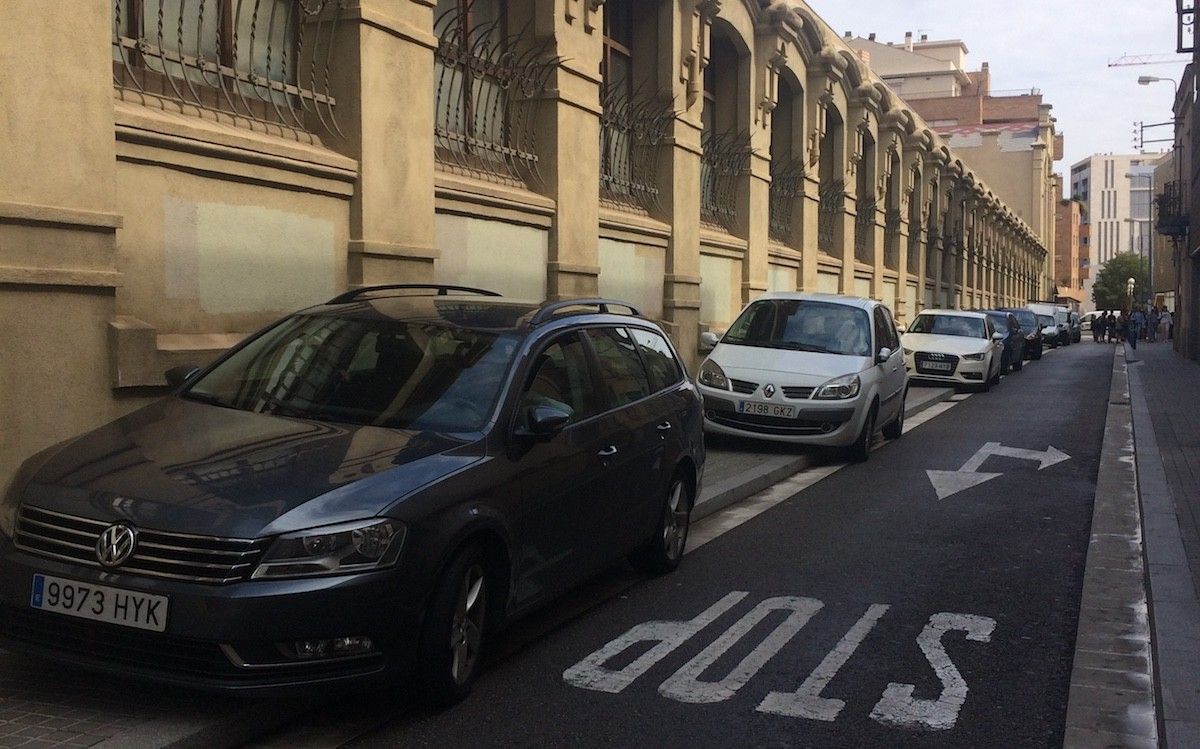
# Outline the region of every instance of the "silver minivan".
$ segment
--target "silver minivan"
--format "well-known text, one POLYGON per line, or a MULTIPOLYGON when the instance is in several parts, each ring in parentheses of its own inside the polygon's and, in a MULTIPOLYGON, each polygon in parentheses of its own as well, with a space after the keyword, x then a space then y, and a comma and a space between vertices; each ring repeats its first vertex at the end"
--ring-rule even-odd
POLYGON ((698 381, 704 400, 706 432, 776 441, 849 448, 853 459, 866 461, 873 438, 880 429, 888 439, 902 435, 908 380, 899 336, 890 310, 880 302, 847 296, 791 292, 771 292, 748 304, 722 338, 707 333, 704 337, 713 348, 699 370, 698 381))

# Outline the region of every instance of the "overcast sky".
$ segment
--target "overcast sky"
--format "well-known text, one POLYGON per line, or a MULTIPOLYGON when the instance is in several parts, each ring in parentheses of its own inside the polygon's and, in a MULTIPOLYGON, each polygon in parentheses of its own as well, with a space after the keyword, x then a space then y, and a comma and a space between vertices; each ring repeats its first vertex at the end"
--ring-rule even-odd
MULTIPOLYGON (((1092 153, 1135 153, 1132 137, 1133 121, 1160 122, 1171 119, 1172 84, 1137 85, 1140 74, 1179 79, 1183 65, 1156 65, 1108 68, 1107 60, 1126 54, 1174 53, 1175 45, 1175 4, 1168 0, 979 0, 974 2, 959 0, 854 0, 810 0, 811 5, 840 35, 848 31, 863 37, 874 31, 879 42, 903 42, 905 31, 928 34, 930 39, 961 39, 968 47, 967 67, 972 71, 989 61, 993 90, 1040 88, 1045 103, 1052 104, 1059 132, 1065 135, 1065 156, 1055 169, 1067 175, 1070 165, 1092 153)), ((1156 129, 1162 135, 1146 137, 1170 137, 1170 128, 1156 129)), ((1146 146, 1156 150, 1170 143, 1146 146)))

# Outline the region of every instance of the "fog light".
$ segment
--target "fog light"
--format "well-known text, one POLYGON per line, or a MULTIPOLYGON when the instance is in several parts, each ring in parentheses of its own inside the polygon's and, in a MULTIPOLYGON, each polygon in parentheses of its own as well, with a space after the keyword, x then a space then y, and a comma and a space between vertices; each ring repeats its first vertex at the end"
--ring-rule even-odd
POLYGON ((334 657, 343 657, 371 653, 374 649, 372 639, 365 637, 339 637, 341 638, 296 641, 293 646, 293 651, 296 658, 307 660, 334 657))

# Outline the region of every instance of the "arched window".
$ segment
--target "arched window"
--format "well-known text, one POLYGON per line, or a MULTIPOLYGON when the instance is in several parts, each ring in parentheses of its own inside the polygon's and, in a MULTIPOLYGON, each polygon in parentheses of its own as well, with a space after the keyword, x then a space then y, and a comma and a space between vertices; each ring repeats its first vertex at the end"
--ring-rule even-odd
POLYGON ((842 146, 844 124, 840 114, 833 106, 827 106, 825 114, 826 126, 820 142, 818 232, 818 247, 820 251, 834 255, 839 240, 838 233, 838 226, 844 211, 845 182, 842 176, 838 151, 842 146))
POLYGON ((797 201, 802 194, 805 175, 805 165, 797 143, 797 135, 803 132, 802 117, 803 91, 786 76, 779 77, 777 103, 771 118, 771 180, 769 214, 769 232, 772 239, 786 243, 793 239, 793 215, 797 201))
POLYGON ((733 232, 737 225, 736 200, 738 177, 744 174, 750 162, 749 136, 738 128, 744 114, 741 110, 741 76, 747 60, 733 40, 734 31, 727 22, 718 19, 713 23, 710 59, 704 73, 704 97, 702 117, 701 217, 703 221, 733 232))
POLYGON ((874 264, 873 236, 877 206, 875 187, 876 146, 873 136, 865 128, 861 128, 858 134, 860 141, 860 161, 857 168, 856 175, 855 232, 855 258, 859 263, 874 264))

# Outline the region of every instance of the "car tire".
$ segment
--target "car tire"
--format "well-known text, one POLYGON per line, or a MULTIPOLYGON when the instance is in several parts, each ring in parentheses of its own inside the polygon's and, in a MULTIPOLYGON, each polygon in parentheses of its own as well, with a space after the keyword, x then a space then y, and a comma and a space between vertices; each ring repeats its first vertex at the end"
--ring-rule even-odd
POLYGON ((432 708, 439 709, 451 706, 467 696, 479 672, 487 631, 490 588, 485 556, 479 546, 471 545, 459 551, 444 570, 432 595, 420 639, 417 660, 418 697, 432 708))
POLYGON ((907 388, 903 394, 899 412, 895 419, 882 428, 882 433, 885 438, 892 440, 900 438, 903 434, 903 429, 905 416, 907 395, 907 388))
POLYGON ((870 448, 874 438, 877 415, 877 406, 873 405, 870 409, 861 431, 853 444, 848 449, 850 460, 856 463, 862 463, 868 460, 870 452, 870 448))
POLYGON ((676 569, 682 560, 690 527, 690 515, 693 504, 692 493, 684 475, 678 472, 673 478, 666 492, 655 533, 648 543, 630 558, 631 563, 640 571, 655 575, 666 574, 676 569))

